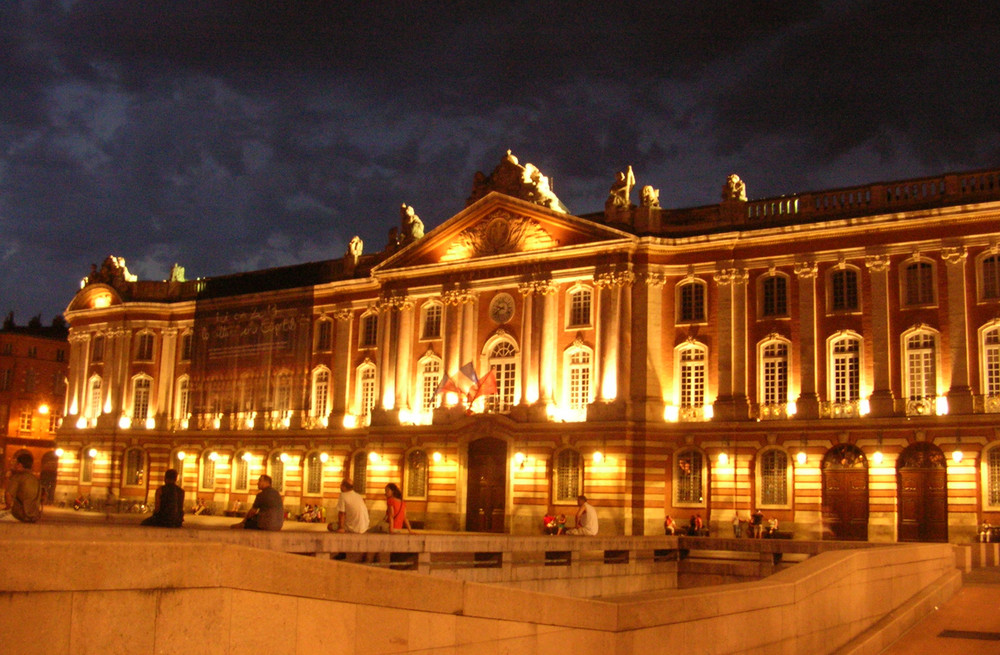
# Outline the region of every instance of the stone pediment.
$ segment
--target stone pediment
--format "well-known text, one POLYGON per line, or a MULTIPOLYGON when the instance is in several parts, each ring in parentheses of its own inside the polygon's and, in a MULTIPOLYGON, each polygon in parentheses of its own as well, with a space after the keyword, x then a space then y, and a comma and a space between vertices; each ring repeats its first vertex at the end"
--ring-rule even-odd
POLYGON ((378 266, 376 270, 384 272, 395 269, 444 264, 490 258, 528 256, 569 247, 583 247, 614 241, 618 242, 636 239, 633 235, 599 223, 551 209, 497 192, 491 192, 417 241, 405 247, 378 266))

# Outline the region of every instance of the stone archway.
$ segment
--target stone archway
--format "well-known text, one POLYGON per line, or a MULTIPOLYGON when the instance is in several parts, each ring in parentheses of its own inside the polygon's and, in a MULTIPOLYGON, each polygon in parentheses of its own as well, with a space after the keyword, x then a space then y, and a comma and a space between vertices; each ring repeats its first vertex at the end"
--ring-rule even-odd
POLYGON ((869 501, 867 461, 862 451, 852 444, 839 444, 829 450, 822 462, 824 539, 866 541, 868 536, 869 501))
POLYGON ((948 542, 947 477, 946 455, 936 446, 926 442, 919 442, 911 445, 902 452, 897 462, 897 490, 899 503, 898 524, 898 542, 948 542))
POLYGON ((466 531, 504 533, 505 527, 507 453, 507 444, 498 438, 486 437, 468 443, 468 464, 466 522, 466 531))

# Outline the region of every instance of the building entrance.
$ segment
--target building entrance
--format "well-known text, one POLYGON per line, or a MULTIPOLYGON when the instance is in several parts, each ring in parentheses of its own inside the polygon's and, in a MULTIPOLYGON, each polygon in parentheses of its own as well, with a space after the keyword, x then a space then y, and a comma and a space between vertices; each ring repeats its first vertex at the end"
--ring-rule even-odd
POLYGON ((505 516, 507 456, 507 447, 504 441, 493 438, 482 438, 470 443, 468 451, 468 474, 466 530, 470 532, 490 532, 503 533, 505 528, 505 516))
POLYGON ((850 444, 838 444, 827 453, 823 461, 823 503, 824 539, 867 541, 869 512, 867 463, 863 453, 856 447, 850 444))
POLYGON ((899 503, 898 542, 948 542, 947 513, 947 477, 945 455, 938 447, 926 442, 911 445, 901 453, 897 465, 897 479, 899 503))

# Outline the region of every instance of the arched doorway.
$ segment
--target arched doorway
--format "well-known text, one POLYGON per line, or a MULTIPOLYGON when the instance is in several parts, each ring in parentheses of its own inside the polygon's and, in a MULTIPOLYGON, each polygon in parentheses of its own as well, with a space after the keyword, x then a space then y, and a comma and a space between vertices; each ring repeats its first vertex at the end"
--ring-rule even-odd
POLYGON ((45 494, 46 503, 54 503, 55 490, 57 481, 59 458, 54 451, 48 451, 43 455, 41 463, 40 482, 45 494))
POLYGON ((472 532, 488 532, 503 533, 505 528, 505 518, 507 451, 506 443, 499 439, 486 437, 469 443, 468 458, 467 506, 466 530, 472 532))
POLYGON ((897 485, 899 501, 898 528, 898 542, 948 542, 947 511, 947 475, 945 454, 936 446, 926 442, 919 442, 908 447, 901 453, 897 463, 897 485))
POLYGON ((839 444, 826 453, 822 464, 823 486, 823 503, 824 539, 867 541, 869 511, 867 462, 865 456, 857 447, 850 444, 839 444))

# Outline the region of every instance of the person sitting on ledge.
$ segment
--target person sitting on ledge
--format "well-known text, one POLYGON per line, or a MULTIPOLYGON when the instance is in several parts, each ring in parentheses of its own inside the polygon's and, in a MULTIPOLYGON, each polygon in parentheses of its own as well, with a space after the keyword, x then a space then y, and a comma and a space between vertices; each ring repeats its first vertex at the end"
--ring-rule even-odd
POLYGON ((665 535, 673 535, 677 534, 677 526, 675 520, 669 515, 667 515, 664 521, 665 535))
POLYGON ((991 541, 992 533, 992 527, 988 520, 984 519, 979 532, 979 541, 985 543, 991 541))
POLYGON ((578 510, 575 517, 575 527, 566 531, 566 534, 573 535, 579 535, 594 536, 598 534, 599 526, 599 522, 595 508, 587 502, 587 498, 583 495, 579 495, 577 500, 578 504, 578 510))
POLYGON ((281 531, 284 520, 284 510, 281 496, 272 485, 272 478, 267 475, 261 475, 257 484, 260 491, 256 496, 253 505, 248 511, 245 519, 230 527, 258 530, 281 531))
POLYGON ((171 468, 166 470, 164 474, 164 484, 156 490, 154 500, 154 510, 152 515, 141 522, 141 526, 166 527, 177 528, 182 527, 184 518, 184 490, 176 484, 178 476, 177 470, 171 468))
POLYGON ((547 512, 543 518, 543 533, 547 535, 556 535, 558 530, 558 529, 555 517, 547 512))

